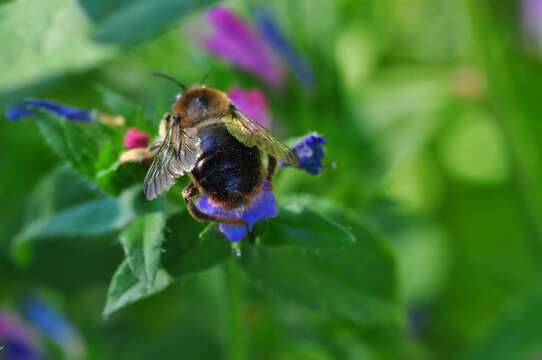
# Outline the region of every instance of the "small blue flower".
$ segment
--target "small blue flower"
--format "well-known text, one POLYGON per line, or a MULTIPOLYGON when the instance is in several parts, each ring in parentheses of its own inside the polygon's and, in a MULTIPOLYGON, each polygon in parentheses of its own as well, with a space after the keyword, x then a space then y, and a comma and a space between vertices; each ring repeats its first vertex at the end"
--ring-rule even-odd
POLYGON ((22 342, 12 339, 8 339, 0 343, 3 348, 0 352, 0 354, 4 360, 38 360, 43 359, 42 355, 37 352, 26 344, 22 342))
MULTIPOLYGON (((300 166, 299 167, 313 175, 319 175, 324 169, 322 162, 324 155, 323 145, 326 143, 326 138, 316 133, 312 133, 307 135, 297 142, 293 148, 294 153, 296 154, 300 162, 300 166)), ((282 162, 281 162, 281 167, 289 166, 282 162)))
POLYGON ((260 192, 252 201, 248 207, 232 210, 227 210, 217 205, 211 204, 208 197, 204 195, 200 196, 197 206, 203 212, 209 215, 225 217, 233 219, 243 219, 247 225, 226 224, 222 223, 219 224, 219 229, 231 242, 237 242, 246 237, 253 228, 256 223, 266 219, 274 217, 278 214, 275 197, 271 189, 271 181, 265 181, 260 192))
POLYGON ((41 349, 33 333, 14 313, 6 311, 0 310, 0 346, 3 350, 0 350, 0 358, 8 360, 37 360, 43 358, 41 349))
POLYGON ((87 122, 91 122, 95 116, 95 111, 69 107, 60 104, 49 100, 33 99, 24 99, 20 105, 8 109, 5 114, 8 120, 15 121, 25 117, 31 116, 35 110, 45 110, 72 121, 87 122))
POLYGON ((263 9, 259 9, 255 15, 259 31, 262 36, 283 59, 303 84, 310 87, 314 82, 314 73, 308 64, 299 54, 294 47, 288 40, 286 36, 282 33, 278 25, 269 12, 263 9))
POLYGON ((24 315, 28 322, 63 349, 66 354, 71 358, 80 357, 84 352, 84 346, 78 333, 74 327, 61 315, 40 299, 36 297, 30 296, 22 305, 24 315))

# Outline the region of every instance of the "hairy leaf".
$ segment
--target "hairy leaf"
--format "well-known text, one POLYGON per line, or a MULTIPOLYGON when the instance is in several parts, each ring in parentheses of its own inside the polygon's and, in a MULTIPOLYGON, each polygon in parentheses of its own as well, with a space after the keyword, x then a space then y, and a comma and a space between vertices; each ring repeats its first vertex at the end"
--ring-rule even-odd
POLYGON ((164 237, 163 233, 165 225, 165 215, 161 212, 157 212, 144 215, 125 228, 120 235, 120 240, 123 246, 128 262, 133 273, 140 282, 145 286, 149 288, 153 286, 156 276, 160 267, 160 261, 164 237))
POLYGON ((106 317, 124 307, 137 301, 157 293, 165 289, 172 281, 170 276, 162 269, 158 270, 155 280, 151 286, 147 286, 139 281, 134 275, 130 267, 128 260, 125 260, 119 267, 114 275, 109 288, 105 307, 102 315, 106 317))
MULTIPOLYGON (((334 249, 319 249, 287 247, 244 246, 240 264, 257 286, 265 291, 291 300, 316 310, 321 310, 362 324, 374 326, 399 326, 399 309, 397 301, 395 265, 391 251, 383 241, 362 223, 341 209, 330 204, 311 197, 299 197, 285 200, 300 206, 307 206, 322 212, 328 217, 347 226, 357 240, 352 245, 334 249)), ((266 244, 265 232, 261 237, 261 243, 266 244)))

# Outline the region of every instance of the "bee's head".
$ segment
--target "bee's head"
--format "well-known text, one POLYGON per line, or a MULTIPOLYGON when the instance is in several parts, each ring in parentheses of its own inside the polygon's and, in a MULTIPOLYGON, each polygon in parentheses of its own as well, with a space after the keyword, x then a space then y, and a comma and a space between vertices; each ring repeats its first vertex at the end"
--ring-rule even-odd
POLYGON ((173 119, 180 119, 182 127, 191 127, 203 121, 214 117, 218 117, 226 114, 229 109, 230 101, 227 95, 220 91, 211 88, 207 88, 203 83, 208 76, 208 74, 203 77, 199 84, 187 87, 169 75, 157 72, 153 72, 151 75, 169 80, 181 88, 183 91, 177 94, 173 103, 171 115, 173 119))
POLYGON ((184 92, 177 95, 172 110, 172 116, 176 115, 180 117, 183 127, 190 127, 202 121, 215 117, 219 117, 227 113, 229 106, 229 101, 227 95, 217 90, 200 85, 189 86, 184 92))

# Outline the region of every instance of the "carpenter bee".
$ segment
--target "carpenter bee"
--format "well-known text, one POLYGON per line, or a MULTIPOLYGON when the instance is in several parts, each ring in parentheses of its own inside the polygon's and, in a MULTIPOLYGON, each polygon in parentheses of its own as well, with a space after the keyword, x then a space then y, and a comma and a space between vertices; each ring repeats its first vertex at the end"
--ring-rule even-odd
POLYGON ((279 159, 293 166, 299 166, 299 161, 294 152, 266 129, 244 115, 224 92, 200 84, 187 87, 165 74, 154 74, 173 81, 184 90, 176 96, 171 113, 166 113, 161 121, 162 133, 161 139, 156 145, 157 151, 151 166, 144 180, 144 192, 147 199, 153 199, 170 188, 178 178, 189 173, 190 181, 182 193, 186 206, 193 218, 199 221, 215 221, 227 223, 243 224, 242 220, 231 219, 208 215, 199 210, 193 200, 200 194, 207 195, 210 202, 227 210, 235 209, 248 205, 253 197, 259 193, 265 179, 271 179, 279 159))

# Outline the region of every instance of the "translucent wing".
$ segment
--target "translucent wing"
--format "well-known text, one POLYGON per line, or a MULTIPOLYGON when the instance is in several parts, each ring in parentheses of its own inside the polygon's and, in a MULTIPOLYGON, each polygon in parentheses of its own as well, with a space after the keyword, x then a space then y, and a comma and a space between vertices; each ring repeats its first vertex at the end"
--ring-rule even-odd
POLYGON ((246 146, 251 147, 255 146, 277 159, 282 160, 293 166, 299 166, 299 160, 291 149, 272 134, 268 130, 251 120, 235 107, 232 107, 231 113, 225 116, 223 120, 228 130, 235 138, 246 146))
POLYGON ((175 182, 177 178, 191 171, 195 165, 201 153, 200 140, 197 135, 197 129, 193 128, 182 129, 177 121, 170 120, 165 137, 144 180, 144 192, 147 199, 152 200, 162 193, 170 189, 175 182))

